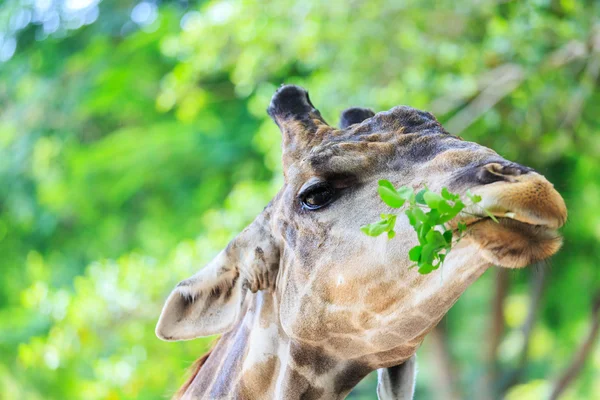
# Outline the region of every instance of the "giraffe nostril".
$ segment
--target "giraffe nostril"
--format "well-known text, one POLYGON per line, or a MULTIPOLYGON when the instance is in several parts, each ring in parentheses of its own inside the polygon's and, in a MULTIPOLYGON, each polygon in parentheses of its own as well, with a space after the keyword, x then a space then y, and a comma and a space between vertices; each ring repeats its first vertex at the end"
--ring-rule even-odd
POLYGON ((480 167, 476 175, 479 182, 486 184, 501 181, 507 181, 511 182, 515 180, 515 178, 527 173, 531 171, 531 169, 513 163, 507 164, 503 164, 496 162, 492 162, 480 167))
POLYGON ((489 163, 482 167, 488 171, 488 172, 499 175, 514 176, 521 175, 521 170, 516 167, 507 165, 503 165, 498 163, 489 163))

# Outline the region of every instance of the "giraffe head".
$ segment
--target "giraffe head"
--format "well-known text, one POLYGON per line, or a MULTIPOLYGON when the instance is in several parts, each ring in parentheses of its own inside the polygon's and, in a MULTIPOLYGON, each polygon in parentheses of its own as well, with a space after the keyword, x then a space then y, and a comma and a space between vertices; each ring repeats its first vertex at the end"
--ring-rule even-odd
POLYGON ((284 186, 264 211, 209 264, 192 277, 181 282, 168 298, 157 327, 158 336, 167 340, 189 339, 228 331, 247 309, 243 300, 257 291, 271 291, 276 299, 273 313, 277 313, 281 331, 292 341, 307 344, 344 359, 364 357, 375 367, 395 365, 411 356, 418 345, 468 286, 491 265, 509 268, 518 268, 549 257, 559 249, 561 240, 556 231, 566 221, 566 209, 562 198, 544 177, 530 168, 506 160, 490 149, 448 134, 431 114, 403 106, 376 114, 369 110, 354 108, 343 112, 339 129, 329 126, 312 104, 306 91, 296 86, 283 86, 275 94, 267 111, 283 133, 284 186), (482 205, 500 217, 498 224, 483 216, 469 218, 468 235, 449 254, 442 269, 426 276, 409 267, 408 250, 416 244, 416 236, 406 218, 398 217, 395 239, 366 237, 359 229, 362 225, 376 221, 380 213, 391 212, 377 195, 377 181, 386 178, 396 186, 427 187, 437 192, 444 186, 459 194, 469 190, 483 197, 482 205))

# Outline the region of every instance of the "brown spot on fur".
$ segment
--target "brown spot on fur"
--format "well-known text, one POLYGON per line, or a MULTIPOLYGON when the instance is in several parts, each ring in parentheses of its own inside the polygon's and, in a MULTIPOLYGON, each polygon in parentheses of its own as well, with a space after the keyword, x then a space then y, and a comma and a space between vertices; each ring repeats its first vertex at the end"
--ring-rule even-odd
POLYGON ((380 363, 379 367, 389 367, 400 364, 411 357, 416 351, 417 345, 414 346, 410 345, 401 345, 389 350, 375 354, 373 358, 380 363))
POLYGON ((365 330, 370 329, 374 326, 374 323, 376 323, 376 319, 373 313, 366 311, 361 311, 359 317, 359 321, 361 328, 365 330))
POLYGON ((307 345, 303 345, 301 346, 295 343, 291 343, 291 355, 297 365, 301 367, 308 366, 315 371, 316 374, 321 375, 328 371, 336 365, 336 360, 329 356, 323 348, 319 347, 314 347, 307 345))
POLYGON ((312 300, 308 297, 304 297, 300 306, 300 314, 302 315, 302 319, 296 321, 297 324, 295 328, 298 337, 309 340, 321 340, 328 335, 326 327, 322 322, 321 317, 325 312, 325 305, 312 300))
POLYGON ((276 377, 280 368, 280 360, 275 356, 271 356, 264 362, 255 364, 249 369, 245 373, 242 377, 239 386, 239 394, 242 398, 253 399, 265 398, 275 385, 276 381, 275 379, 271 379, 270 377, 276 377))
MULTIPOLYGON (((303 316, 297 320, 296 331, 298 337, 309 340, 321 340, 329 336, 333 333, 339 333, 356 334, 362 331, 360 327, 353 323, 353 312, 342 310, 333 311, 328 309, 326 303, 321 302, 314 298, 309 296, 304 296, 301 301, 300 314, 303 316)), ((352 306, 357 303, 351 303, 352 306)))
POLYGON ((362 363, 354 362, 350 362, 336 377, 334 383, 334 389, 336 393, 346 393, 350 391, 359 382, 372 370, 368 365, 362 363))
POLYGON ((397 332, 402 335, 402 337, 406 339, 410 339, 416 336, 429 327, 433 327, 435 325, 431 325, 431 320, 427 319, 422 316, 418 315, 408 315, 402 317, 397 321, 395 321, 393 325, 397 327, 397 332))
POLYGON ((383 313, 404 300, 410 292, 408 289, 398 289, 398 285, 394 282, 384 282, 368 289, 366 300, 366 305, 369 311, 380 314, 383 313), (391 297, 390 293, 397 294, 391 297))
POLYGON ((371 337, 370 343, 374 346, 378 348, 390 348, 396 346, 400 340, 399 339, 399 335, 388 331, 381 331, 376 333, 371 337))
POLYGON ((316 400, 321 398, 326 390, 312 385, 308 379, 295 370, 293 370, 288 367, 286 374, 287 376, 285 380, 290 383, 284 394, 285 399, 291 398, 305 400, 316 400))
POLYGON ((330 282, 325 283, 317 287, 316 295, 321 297, 323 301, 330 304, 343 305, 351 305, 356 304, 359 298, 358 296, 358 292, 355 288, 348 285, 335 285, 335 280, 329 277, 330 282))
POLYGON ((364 330, 355 324, 353 322, 354 313, 349 311, 339 311, 327 311, 323 318, 323 323, 326 327, 327 331, 330 333, 358 334, 364 330))
POLYGON ((355 352, 357 349, 364 348, 365 344, 363 341, 350 336, 336 336, 328 339, 327 343, 327 347, 333 349, 337 352, 344 353, 355 352))

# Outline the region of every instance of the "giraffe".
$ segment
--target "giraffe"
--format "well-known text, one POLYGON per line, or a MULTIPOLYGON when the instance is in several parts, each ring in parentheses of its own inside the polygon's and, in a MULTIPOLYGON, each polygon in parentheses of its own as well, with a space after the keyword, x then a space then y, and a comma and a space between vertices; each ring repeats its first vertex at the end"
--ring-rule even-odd
POLYGON ((181 281, 167 298, 155 331, 162 340, 187 340, 215 334, 222 335, 211 352, 197 363, 196 371, 177 396, 187 399, 343 399, 364 376, 377 369, 379 399, 413 399, 416 370, 415 353, 428 332, 432 330, 469 285, 493 265, 506 268, 520 268, 553 255, 563 243, 557 231, 566 221, 567 212, 563 199, 548 180, 532 169, 506 160, 486 147, 464 140, 445 131, 432 114, 402 105, 376 114, 369 109, 353 108, 343 111, 339 129, 329 126, 301 87, 286 84, 275 92, 267 111, 282 132, 284 185, 264 210, 207 265, 189 279, 181 281), (484 215, 469 218, 466 237, 449 253, 442 270, 424 276, 409 267, 408 250, 416 244, 416 237, 406 218, 398 217, 395 239, 366 237, 358 228, 377 219, 380 213, 390 211, 377 196, 377 180, 386 178, 396 186, 425 187, 438 192, 443 186, 462 194, 468 189, 483 197, 482 205, 498 217, 499 224, 484 215))

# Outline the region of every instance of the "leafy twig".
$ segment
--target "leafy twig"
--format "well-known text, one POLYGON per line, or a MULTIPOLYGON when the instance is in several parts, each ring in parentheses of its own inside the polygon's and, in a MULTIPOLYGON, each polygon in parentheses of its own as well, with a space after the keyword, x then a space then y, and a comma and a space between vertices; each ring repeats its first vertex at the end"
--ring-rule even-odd
MULTIPOLYGON (((408 204, 404 212, 416 232, 419 244, 409 250, 409 259, 416 263, 411 267, 418 267, 418 271, 422 274, 427 274, 441 267, 451 248, 463 238, 467 226, 463 221, 458 222, 456 231, 448 228, 446 224, 462 213, 471 214, 463 211, 469 205, 471 206, 481 202, 482 198, 467 191, 468 204, 461 200, 460 195, 449 192, 444 186, 440 195, 426 188, 415 194, 413 189, 408 187, 401 187, 397 189, 387 180, 380 180, 378 190, 380 196, 387 205, 393 208, 400 208, 408 204)), ((390 239, 396 235, 394 230, 397 218, 396 214, 381 214, 381 220, 364 226, 360 228, 366 235, 377 236, 386 233, 390 239)), ((483 212, 496 222, 498 222, 495 216, 488 211, 482 208, 483 212)))

